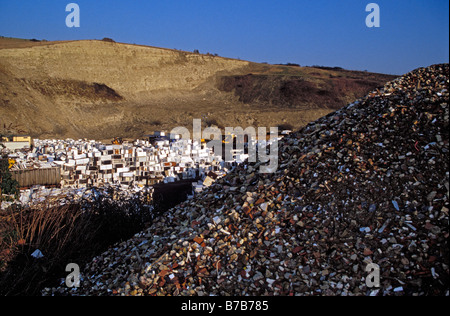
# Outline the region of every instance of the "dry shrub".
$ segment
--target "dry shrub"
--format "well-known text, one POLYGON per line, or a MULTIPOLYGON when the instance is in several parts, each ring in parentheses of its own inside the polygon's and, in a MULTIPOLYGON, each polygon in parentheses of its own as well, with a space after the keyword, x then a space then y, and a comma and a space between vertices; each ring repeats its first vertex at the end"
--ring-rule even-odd
POLYGON ((149 209, 138 200, 116 201, 109 199, 103 199, 93 202, 55 206, 44 204, 32 209, 25 209, 15 206, 10 209, 8 215, 9 221, 3 221, 2 235, 0 252, 4 271, 0 274, 0 295, 39 295, 43 287, 56 286, 55 282, 64 278, 67 274, 64 269, 68 263, 76 263, 82 266, 94 256, 99 254, 115 243, 129 238, 136 233, 144 229, 152 220, 152 215, 149 209), (45 257, 38 259, 34 258, 30 255, 37 249, 41 251, 45 257))
POLYGON ((97 229, 91 224, 92 217, 76 205, 66 205, 58 207, 46 207, 42 205, 35 209, 25 209, 14 207, 10 209, 9 219, 9 239, 3 246, 3 250, 9 254, 9 262, 3 264, 5 270, 0 278, 0 295, 19 295, 23 294, 36 295, 41 283, 46 281, 45 274, 51 274, 58 269, 62 268, 61 263, 69 259, 83 247, 83 241, 94 237, 97 229), (41 259, 35 259, 31 255, 38 248, 45 256, 41 259))

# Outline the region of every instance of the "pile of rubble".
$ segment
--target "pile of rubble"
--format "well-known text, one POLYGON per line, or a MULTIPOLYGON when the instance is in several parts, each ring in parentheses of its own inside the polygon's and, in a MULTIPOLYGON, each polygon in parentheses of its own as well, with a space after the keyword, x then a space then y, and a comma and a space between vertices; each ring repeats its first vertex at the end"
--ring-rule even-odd
POLYGON ((449 105, 449 64, 444 64, 416 70, 388 84, 383 88, 283 139, 279 145, 279 168, 275 174, 258 174, 258 164, 243 164, 194 198, 170 210, 151 227, 93 259, 84 269, 80 288, 62 287, 43 290, 44 295, 348 295, 427 295, 448 294, 449 284, 449 171, 449 105), (379 286, 366 281, 374 270, 366 271, 367 266, 379 268, 379 286))

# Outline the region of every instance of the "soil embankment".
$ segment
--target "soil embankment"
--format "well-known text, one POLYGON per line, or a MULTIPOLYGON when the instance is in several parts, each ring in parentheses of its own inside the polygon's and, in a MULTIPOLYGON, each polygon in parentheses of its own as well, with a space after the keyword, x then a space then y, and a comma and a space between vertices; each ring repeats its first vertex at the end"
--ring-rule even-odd
POLYGON ((0 124, 12 125, 37 138, 88 138, 100 140, 108 140, 115 136, 138 138, 157 130, 169 130, 178 126, 191 127, 193 118, 201 118, 206 125, 254 127, 263 126, 269 127, 283 125, 297 129, 322 116, 381 86, 395 77, 387 75, 333 69, 260 64, 214 56, 159 48, 102 41, 41 42, 0 38, 0 124))

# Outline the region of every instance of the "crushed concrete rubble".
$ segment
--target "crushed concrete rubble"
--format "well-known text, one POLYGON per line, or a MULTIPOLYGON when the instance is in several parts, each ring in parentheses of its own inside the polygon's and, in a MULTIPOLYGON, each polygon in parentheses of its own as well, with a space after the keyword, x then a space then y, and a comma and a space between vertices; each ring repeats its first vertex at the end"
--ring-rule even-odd
POLYGON ((442 64, 416 70, 387 84, 380 89, 336 112, 316 121, 279 142, 279 168, 275 174, 261 174, 257 172, 258 163, 243 164, 192 199, 170 210, 151 227, 96 257, 84 269, 80 288, 47 288, 42 293, 47 295, 272 295, 446 295, 449 288, 449 131, 449 64, 442 64), (375 265, 379 267, 380 287, 371 287, 366 268, 375 265))

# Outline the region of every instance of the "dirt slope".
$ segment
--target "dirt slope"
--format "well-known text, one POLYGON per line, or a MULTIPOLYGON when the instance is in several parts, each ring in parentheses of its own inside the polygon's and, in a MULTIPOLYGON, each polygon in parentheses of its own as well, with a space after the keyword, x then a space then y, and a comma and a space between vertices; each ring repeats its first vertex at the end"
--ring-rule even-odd
POLYGON ((136 138, 156 130, 170 129, 177 126, 192 126, 192 118, 202 118, 204 122, 221 126, 274 126, 283 125, 298 128, 363 95, 390 80, 393 76, 339 70, 266 65, 208 55, 204 55, 174 50, 102 41, 40 42, 0 38, 0 125, 11 124, 37 137, 63 137, 107 139, 117 136, 136 138))

